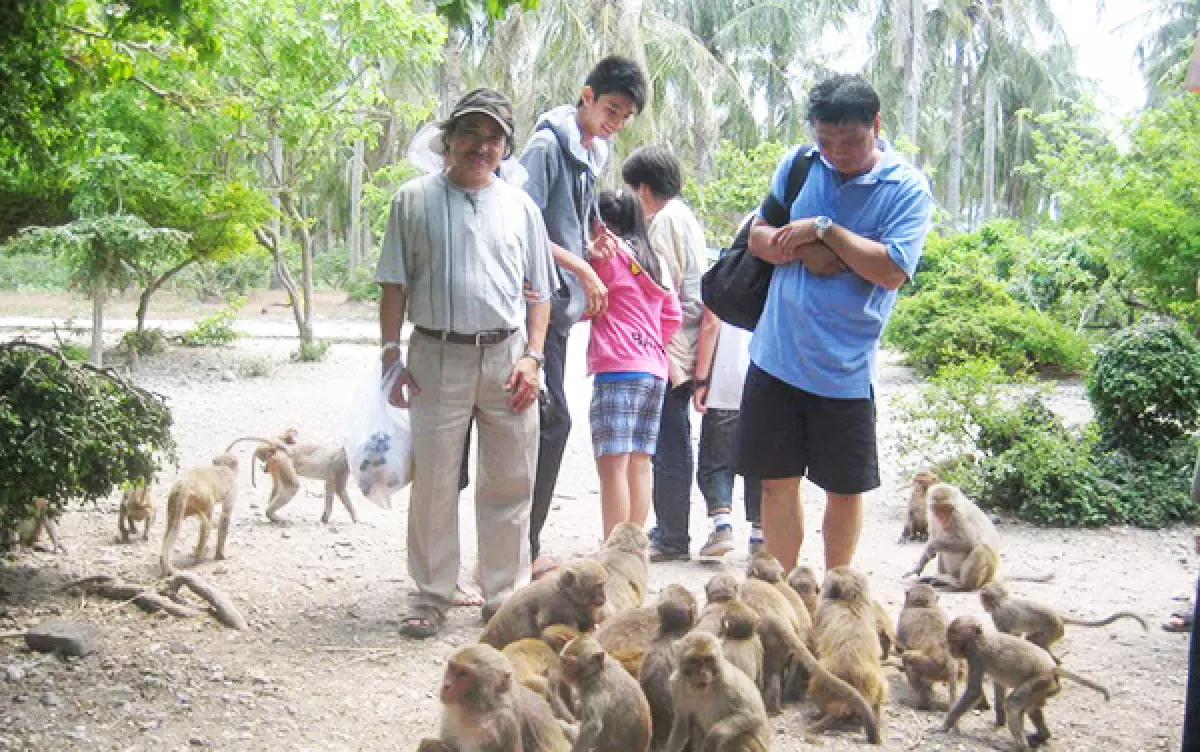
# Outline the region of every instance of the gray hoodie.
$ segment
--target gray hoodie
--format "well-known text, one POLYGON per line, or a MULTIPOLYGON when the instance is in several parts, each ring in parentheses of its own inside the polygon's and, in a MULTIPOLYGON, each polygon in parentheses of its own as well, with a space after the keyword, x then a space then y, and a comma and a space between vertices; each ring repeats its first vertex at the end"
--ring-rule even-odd
MULTIPOLYGON (((524 188, 541 210, 549 240, 582 258, 587 258, 588 220, 595 203, 596 177, 608 157, 608 143, 602 139, 594 139, 588 148, 583 147, 576 117, 576 106, 564 105, 544 113, 537 122, 535 130, 519 160, 529 174, 524 188)), ((550 326, 564 333, 581 317, 586 307, 586 297, 582 285, 575 275, 557 266, 560 287, 554 297, 550 326)))

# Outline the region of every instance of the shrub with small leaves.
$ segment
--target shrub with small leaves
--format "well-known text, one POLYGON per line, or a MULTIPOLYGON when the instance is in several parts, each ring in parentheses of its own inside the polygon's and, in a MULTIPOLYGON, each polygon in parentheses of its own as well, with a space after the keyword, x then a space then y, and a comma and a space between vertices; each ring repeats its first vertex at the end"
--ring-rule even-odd
POLYGON ((328 354, 330 347, 330 342, 323 340, 315 340, 311 342, 301 342, 297 350, 291 353, 290 358, 292 362, 304 363, 305 362, 319 362, 325 360, 328 354))
POLYGON ((239 310, 245 305, 246 299, 242 297, 233 299, 225 306, 213 314, 198 320, 182 336, 183 344, 194 347, 227 345, 237 339, 240 335, 234 325, 237 319, 239 310))
POLYGON ((1119 332, 1103 348, 1087 376, 1087 392, 1106 443, 1112 447, 1123 449, 1139 457, 1154 456, 1200 427, 1200 343, 1178 323, 1160 320, 1152 320, 1119 332))
POLYGON ((175 444, 171 434, 172 416, 163 399, 130 384, 113 373, 70 362, 53 349, 19 340, 0 345, 0 468, 0 527, 9 527, 32 514, 34 499, 47 498, 51 515, 58 515, 70 499, 93 500, 105 497, 124 484, 151 479, 164 460, 175 461, 175 444))
POLYGON ((167 351, 167 339, 162 329, 154 328, 141 331, 131 330, 122 335, 118 348, 120 352, 127 354, 148 355, 161 355, 167 351))
POLYGON ((270 376, 272 369, 271 361, 266 358, 252 358, 238 362, 236 370, 238 376, 245 379, 252 378, 264 378, 270 376))

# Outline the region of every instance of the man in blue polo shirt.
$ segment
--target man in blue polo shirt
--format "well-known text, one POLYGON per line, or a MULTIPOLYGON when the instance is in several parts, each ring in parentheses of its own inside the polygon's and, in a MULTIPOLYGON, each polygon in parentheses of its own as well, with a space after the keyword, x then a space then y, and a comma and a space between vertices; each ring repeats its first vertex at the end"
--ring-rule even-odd
POLYGON ((841 74, 823 81, 810 92, 808 116, 817 143, 814 150, 794 149, 778 167, 750 237, 750 251, 775 266, 766 305, 750 346, 751 363, 744 388, 737 455, 740 474, 763 479, 762 519, 767 549, 788 569, 794 566, 805 534, 799 484, 805 475, 827 493, 823 530, 826 568, 851 564, 861 527, 863 493, 880 486, 875 429, 874 376, 878 342, 900 287, 916 270, 930 223, 933 201, 927 178, 880 138, 879 96, 862 76, 841 74), (789 207, 781 205, 794 159, 810 158, 812 167, 802 190, 789 207))

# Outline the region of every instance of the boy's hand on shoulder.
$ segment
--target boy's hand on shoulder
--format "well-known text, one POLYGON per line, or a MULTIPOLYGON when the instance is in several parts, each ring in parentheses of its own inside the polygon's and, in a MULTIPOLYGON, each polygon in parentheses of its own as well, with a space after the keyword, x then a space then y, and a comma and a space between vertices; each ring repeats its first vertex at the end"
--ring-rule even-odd
POLYGON ((618 241, 615 235, 605 225, 600 225, 599 230, 592 242, 589 249, 590 255, 605 259, 616 257, 618 250, 618 241))

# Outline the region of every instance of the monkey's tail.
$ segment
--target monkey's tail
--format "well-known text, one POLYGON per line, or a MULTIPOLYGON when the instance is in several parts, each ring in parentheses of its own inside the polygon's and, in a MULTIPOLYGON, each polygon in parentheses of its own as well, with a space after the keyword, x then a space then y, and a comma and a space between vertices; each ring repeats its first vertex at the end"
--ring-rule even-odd
POLYGON ((1063 622, 1069 625, 1088 627, 1099 627, 1106 626, 1122 618, 1126 618, 1134 620, 1140 624, 1144 631, 1148 631, 1148 625, 1143 617, 1133 612, 1127 611, 1119 611, 1103 619, 1095 620, 1082 620, 1064 617, 1063 622))
POLYGON ((855 708, 863 723, 869 743, 878 745, 882 743, 879 728, 878 720, 871 706, 857 689, 822 666, 804 644, 797 637, 792 646, 793 651, 811 677, 818 676, 831 685, 842 695, 842 700, 855 708))
POLYGON ((1055 577, 1055 573, 1051 572, 1043 575, 1004 575, 1003 579, 1014 581, 1034 582, 1039 583, 1045 583, 1053 581, 1055 577))
POLYGON ((1079 675, 1060 666, 1058 669, 1060 675, 1086 687, 1094 690, 1103 695, 1106 701, 1110 701, 1110 694, 1108 689, 1100 684, 1079 675))
POLYGON ((288 447, 276 440, 250 436, 240 437, 232 441, 225 449, 225 453, 229 453, 235 445, 243 442, 252 441, 273 447, 283 451, 290 457, 292 453, 288 447))

